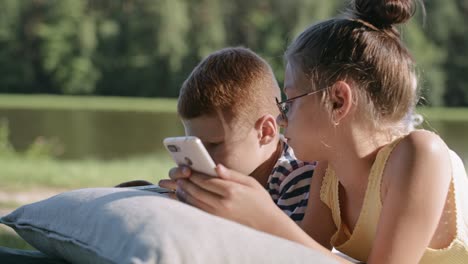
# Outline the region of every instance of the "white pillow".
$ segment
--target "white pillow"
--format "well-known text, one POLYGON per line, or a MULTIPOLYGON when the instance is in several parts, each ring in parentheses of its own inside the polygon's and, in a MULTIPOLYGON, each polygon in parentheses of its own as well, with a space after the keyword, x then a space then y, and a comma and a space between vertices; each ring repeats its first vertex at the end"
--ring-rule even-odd
POLYGON ((7 216, 2 217, 0 221, 11 227, 30 244, 45 254, 61 258, 73 263, 228 263, 336 263, 314 251, 296 243, 270 235, 206 213, 195 208, 152 192, 120 188, 93 188, 66 192, 42 201, 21 207, 7 216))

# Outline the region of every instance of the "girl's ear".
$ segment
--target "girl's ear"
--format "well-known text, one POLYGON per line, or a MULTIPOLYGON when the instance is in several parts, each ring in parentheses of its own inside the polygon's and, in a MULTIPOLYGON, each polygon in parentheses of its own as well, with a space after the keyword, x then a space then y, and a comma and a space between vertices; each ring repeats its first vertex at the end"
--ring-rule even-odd
POLYGON ((266 145, 273 141, 276 137, 278 134, 278 126, 276 122, 276 118, 269 114, 268 114, 261 117, 256 121, 255 126, 257 133, 260 145, 266 145))
POLYGON ((330 96, 332 104, 331 115, 332 113, 332 122, 336 125, 350 112, 352 105, 353 99, 353 95, 351 87, 346 81, 338 81, 331 87, 330 96))

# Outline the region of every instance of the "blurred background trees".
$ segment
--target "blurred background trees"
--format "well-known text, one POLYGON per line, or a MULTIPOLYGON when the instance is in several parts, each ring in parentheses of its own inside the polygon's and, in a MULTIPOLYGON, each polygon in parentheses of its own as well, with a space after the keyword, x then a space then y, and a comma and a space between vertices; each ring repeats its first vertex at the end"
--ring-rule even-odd
MULTIPOLYGON (((227 46, 241 45, 252 49, 271 62, 280 83, 283 77, 283 52, 292 39, 308 25, 344 11, 344 1, 334 0, 325 1, 311 0, 83 0, 0 0, 0 93, 21 93, 82 94, 154 97, 176 97, 181 83, 198 61, 212 51, 227 46)), ((447 0, 443 1, 426 1, 426 19, 419 15, 402 31, 402 37, 412 51, 417 62, 424 96, 428 104, 444 106, 468 106, 468 27, 468 0, 447 0)))

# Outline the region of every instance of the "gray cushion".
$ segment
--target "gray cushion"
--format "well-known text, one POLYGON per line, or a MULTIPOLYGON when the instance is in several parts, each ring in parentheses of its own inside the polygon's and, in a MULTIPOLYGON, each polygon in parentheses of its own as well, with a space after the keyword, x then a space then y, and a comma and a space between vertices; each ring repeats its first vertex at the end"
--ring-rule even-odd
POLYGON ((256 263, 334 263, 334 262, 310 249, 293 242, 269 235, 221 218, 211 215, 192 207, 151 192, 121 188, 93 188, 66 192, 42 201, 21 207, 7 216, 2 217, 0 221, 11 227, 30 244, 47 255, 62 258, 73 263, 256 263))

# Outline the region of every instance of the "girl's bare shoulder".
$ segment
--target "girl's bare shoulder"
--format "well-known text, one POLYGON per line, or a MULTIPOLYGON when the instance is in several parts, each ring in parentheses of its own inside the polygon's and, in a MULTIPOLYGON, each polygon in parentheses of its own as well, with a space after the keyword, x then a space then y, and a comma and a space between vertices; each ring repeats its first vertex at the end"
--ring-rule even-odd
POLYGON ((449 155, 447 146, 440 136, 430 131, 420 129, 422 130, 416 130, 403 137, 393 151, 391 156, 403 158, 416 157, 429 158, 432 156, 449 155))
POLYGON ((449 150, 447 146, 440 136, 430 131, 424 130, 416 130, 403 137, 393 150, 388 159, 386 167, 386 174, 394 180, 398 181, 404 185, 418 178, 438 178, 439 181, 445 174, 448 178, 450 175, 450 163, 449 150))

